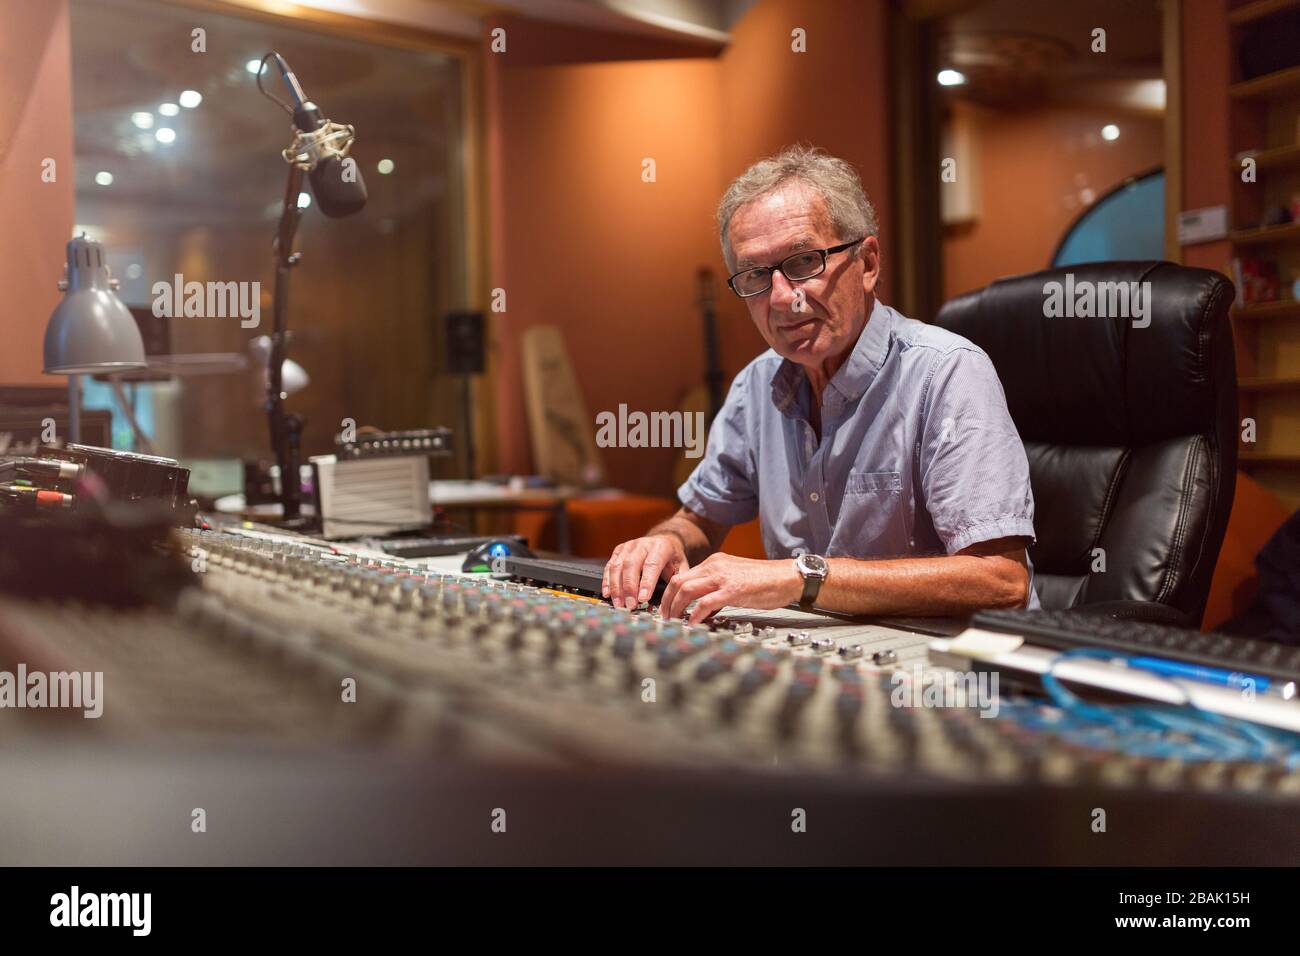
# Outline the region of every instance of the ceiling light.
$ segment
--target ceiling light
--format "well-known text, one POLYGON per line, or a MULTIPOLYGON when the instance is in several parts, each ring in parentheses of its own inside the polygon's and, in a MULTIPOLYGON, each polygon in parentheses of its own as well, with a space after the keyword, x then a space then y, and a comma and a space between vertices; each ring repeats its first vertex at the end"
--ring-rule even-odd
POLYGON ((394 162, 388 158, 382 158, 377 165, 377 171, 382 175, 388 175, 394 170, 395 166, 394 162))
POLYGON ((160 115, 169 117, 177 115, 180 111, 180 107, 176 103, 167 102, 160 104, 157 111, 160 115))
POLYGON ((1102 128, 1101 132, 1102 138, 1108 141, 1113 141, 1119 138, 1120 134, 1120 130, 1118 126, 1114 124, 1108 124, 1102 128))
POLYGON ((95 174, 94 181, 101 186, 108 186, 112 185, 114 178, 111 172, 105 171, 100 171, 95 174))
POLYGON ((945 69, 938 72, 937 79, 940 85, 945 86, 954 86, 966 84, 966 78, 964 74, 956 70, 950 69, 945 69))
POLYGON ((166 145, 174 142, 176 138, 176 134, 173 129, 165 127, 160 127, 155 133, 155 139, 159 142, 166 145))
POLYGON ((192 109, 198 106, 202 101, 203 97, 198 91, 188 89, 179 94, 178 101, 180 106, 188 109, 192 109))
POLYGON ((154 124, 154 117, 152 113, 144 111, 138 111, 131 114, 131 122, 138 128, 144 130, 151 129, 154 124))

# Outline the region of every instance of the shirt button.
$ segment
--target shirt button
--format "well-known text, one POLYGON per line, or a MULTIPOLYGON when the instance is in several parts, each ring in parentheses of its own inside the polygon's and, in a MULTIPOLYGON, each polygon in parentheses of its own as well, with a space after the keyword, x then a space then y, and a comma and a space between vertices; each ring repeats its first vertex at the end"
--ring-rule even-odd
POLYGON ((810 500, 815 503, 819 501, 819 494, 816 492, 812 492, 810 495, 810 500))

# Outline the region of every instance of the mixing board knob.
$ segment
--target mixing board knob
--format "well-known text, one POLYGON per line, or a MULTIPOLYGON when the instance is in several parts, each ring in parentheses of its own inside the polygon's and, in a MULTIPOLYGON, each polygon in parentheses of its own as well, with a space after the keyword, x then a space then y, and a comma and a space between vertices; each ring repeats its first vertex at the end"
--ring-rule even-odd
POLYGON ((793 647, 806 646, 812 644, 812 637, 810 632, 806 631, 798 631, 787 636, 787 641, 789 645, 793 647))
POLYGON ((440 587, 430 584, 425 584, 419 588, 420 606, 420 612, 423 617, 433 617, 437 611, 440 587))
POLYGON ((637 635, 629 629, 620 630, 621 625, 614 628, 615 638, 612 650, 617 657, 625 659, 631 658, 636 647, 637 635))
POLYGON ((716 654, 711 656, 697 667, 695 674, 696 680, 702 683, 707 683, 728 670, 731 664, 721 655, 716 654))

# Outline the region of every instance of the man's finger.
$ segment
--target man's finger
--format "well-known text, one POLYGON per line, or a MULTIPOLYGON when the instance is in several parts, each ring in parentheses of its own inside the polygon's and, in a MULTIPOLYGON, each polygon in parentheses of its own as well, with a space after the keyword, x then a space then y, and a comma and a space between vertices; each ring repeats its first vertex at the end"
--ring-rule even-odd
POLYGON ((688 623, 693 625, 701 623, 710 616, 723 608, 729 603, 724 591, 716 590, 701 598, 696 604, 694 609, 691 613, 688 623))
POLYGON ((607 598, 610 597, 610 578, 611 567, 618 558, 622 545, 616 547, 611 554, 610 558, 606 563, 603 569, 602 582, 602 596, 607 598))
POLYGON ((642 565, 646 555, 646 548, 642 545, 631 549, 629 553, 622 563, 619 576, 619 593, 623 606, 630 608, 635 606, 635 598, 641 574, 642 565))
POLYGON ((638 603, 644 603, 650 599, 660 574, 663 569, 663 562, 652 552, 645 560, 642 569, 637 596, 638 603))
POLYGON ((713 590, 713 583, 708 577, 694 572, 688 572, 687 576, 682 579, 670 605, 667 617, 672 618, 684 617, 686 608, 697 599, 713 590))
POLYGON ((672 602, 680 586, 682 578, 681 577, 682 571, 669 577, 663 594, 660 599, 660 616, 667 619, 669 610, 672 606, 672 602))
POLYGON ((620 553, 611 558, 607 570, 609 592, 606 596, 617 606, 618 597, 620 592, 621 571, 623 562, 622 554, 620 553))

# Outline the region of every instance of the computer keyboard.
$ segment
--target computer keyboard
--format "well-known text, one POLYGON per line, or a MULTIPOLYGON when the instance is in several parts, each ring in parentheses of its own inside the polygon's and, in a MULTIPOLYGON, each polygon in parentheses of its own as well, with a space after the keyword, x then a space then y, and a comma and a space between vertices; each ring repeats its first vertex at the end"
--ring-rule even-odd
POLYGON ((1249 672, 1284 682, 1300 682, 1300 647, 1247 639, 1215 632, 1203 632, 1154 623, 1097 617, 1070 611, 987 610, 976 613, 970 621, 972 627, 1021 635, 1031 644, 1064 649, 1098 647, 1127 654, 1161 657, 1238 672, 1249 672))
MULTIPOLYGON (((525 579, 539 586, 558 588, 589 596, 602 597, 603 564, 577 561, 518 557, 511 556, 504 558, 504 572, 518 578, 525 579)), ((665 582, 659 581, 650 600, 649 604, 657 604, 663 595, 665 582)))
POLYGON ((473 536, 462 535, 458 536, 443 535, 400 538, 378 541, 377 546, 387 554, 395 558, 410 559, 458 554, 470 551, 486 543, 494 541, 509 541, 525 547, 528 541, 520 535, 473 536))

